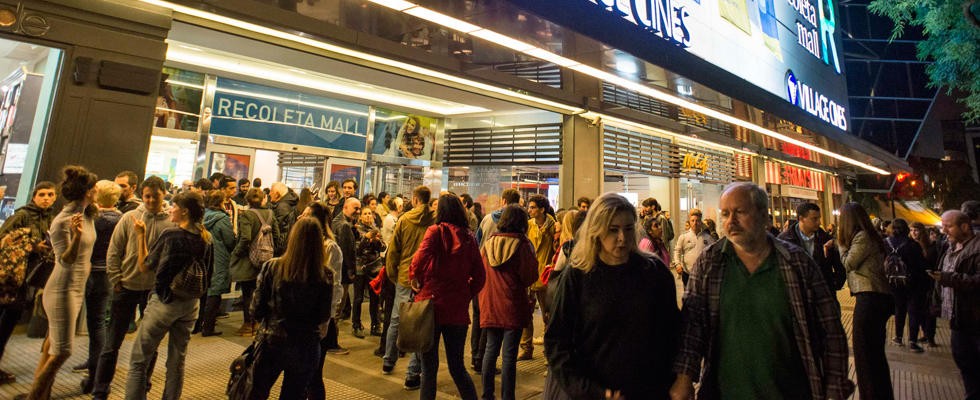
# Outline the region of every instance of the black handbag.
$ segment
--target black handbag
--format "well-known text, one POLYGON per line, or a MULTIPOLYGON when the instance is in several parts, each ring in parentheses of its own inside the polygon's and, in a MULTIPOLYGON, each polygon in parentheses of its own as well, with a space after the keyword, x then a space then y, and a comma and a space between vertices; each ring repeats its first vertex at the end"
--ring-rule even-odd
POLYGON ((43 241, 47 246, 49 250, 33 253, 29 256, 27 268, 27 275, 24 282, 29 286, 40 288, 44 287, 52 272, 55 266, 54 252, 52 250, 50 239, 47 232, 43 241))
POLYGON ((230 400, 246 400, 250 398, 253 389, 254 377, 254 366, 264 347, 265 340, 261 336, 256 338, 245 351, 231 363, 230 370, 230 376, 227 387, 226 392, 230 400))

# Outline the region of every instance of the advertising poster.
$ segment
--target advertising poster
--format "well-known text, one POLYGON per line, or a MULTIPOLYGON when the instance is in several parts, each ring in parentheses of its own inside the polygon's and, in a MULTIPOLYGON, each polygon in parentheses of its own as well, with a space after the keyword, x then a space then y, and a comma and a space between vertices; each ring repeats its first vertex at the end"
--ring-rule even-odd
POLYGON ((159 94, 157 98, 154 116, 154 127, 192 131, 197 131, 199 119, 195 114, 199 113, 203 94, 204 74, 171 68, 164 68, 161 78, 159 94))
POLYGON ((329 177, 328 181, 333 180, 338 182, 342 182, 346 179, 351 178, 360 183, 361 183, 361 177, 362 167, 359 163, 355 162, 346 163, 342 161, 338 161, 330 160, 328 167, 329 177))
POLYGON ((248 177, 251 157, 247 155, 235 154, 216 152, 211 152, 211 170, 209 175, 220 172, 225 175, 233 177, 237 179, 248 177))
POLYGON ((434 160, 434 152, 435 136, 439 120, 434 118, 386 110, 378 109, 375 120, 373 154, 431 161, 434 160))

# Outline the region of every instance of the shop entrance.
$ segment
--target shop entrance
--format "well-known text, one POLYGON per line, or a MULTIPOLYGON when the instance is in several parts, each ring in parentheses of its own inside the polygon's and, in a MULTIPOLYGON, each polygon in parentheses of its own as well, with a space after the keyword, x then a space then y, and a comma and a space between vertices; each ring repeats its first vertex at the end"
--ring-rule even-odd
POLYGON ((7 39, 0 39, 0 136, 0 218, 0 222, 12 215, 16 207, 27 204, 30 200, 32 186, 35 180, 39 157, 43 144, 50 110, 62 61, 63 51, 59 49, 7 39))

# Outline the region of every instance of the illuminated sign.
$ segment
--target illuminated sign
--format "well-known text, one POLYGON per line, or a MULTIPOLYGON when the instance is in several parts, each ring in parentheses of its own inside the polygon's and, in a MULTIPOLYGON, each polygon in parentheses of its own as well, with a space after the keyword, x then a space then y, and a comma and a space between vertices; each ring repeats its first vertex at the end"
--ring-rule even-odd
POLYGON ((601 5, 622 16, 629 21, 681 47, 688 47, 691 39, 690 32, 686 26, 684 19, 691 15, 685 10, 685 6, 674 6, 671 0, 589 0, 593 3, 601 5))
MULTIPOLYGON (((669 53, 662 57, 650 53, 650 43, 665 39, 672 47, 696 56, 769 93, 796 105, 821 121, 844 131, 848 126, 844 100, 847 94, 839 51, 842 47, 835 0, 536 0, 518 2, 524 7, 536 10, 544 16, 574 27, 587 36, 596 31, 596 14, 614 14, 623 24, 603 24, 601 40, 612 47, 643 57, 670 70, 674 67, 669 53), (786 73, 793 70, 794 90, 787 90, 786 73), (576 6, 582 8, 572 15, 568 9, 576 6)), ((672 70, 696 81, 711 80, 699 69, 672 70)), ((618 71, 622 75, 636 75, 635 79, 644 79, 642 68, 632 72, 618 71)), ((726 94, 737 97, 738 93, 728 89, 726 94)))
POLYGON ((690 153, 686 153, 683 157, 682 162, 682 171, 699 171, 703 174, 707 173, 709 157, 703 154, 690 153))
POLYGON ((787 94, 790 102, 795 105, 826 122, 846 131, 847 127, 846 111, 845 107, 835 102, 803 82, 798 80, 792 71, 788 70, 786 73, 786 82, 787 94))

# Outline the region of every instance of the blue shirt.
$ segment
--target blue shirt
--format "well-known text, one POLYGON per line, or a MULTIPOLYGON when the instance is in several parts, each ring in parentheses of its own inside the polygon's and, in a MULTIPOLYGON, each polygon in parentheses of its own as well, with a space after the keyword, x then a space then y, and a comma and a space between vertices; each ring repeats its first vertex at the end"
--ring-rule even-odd
POLYGON ((798 224, 797 223, 796 229, 801 239, 802 246, 809 256, 813 257, 814 247, 814 241, 815 233, 808 236, 803 233, 798 224))

